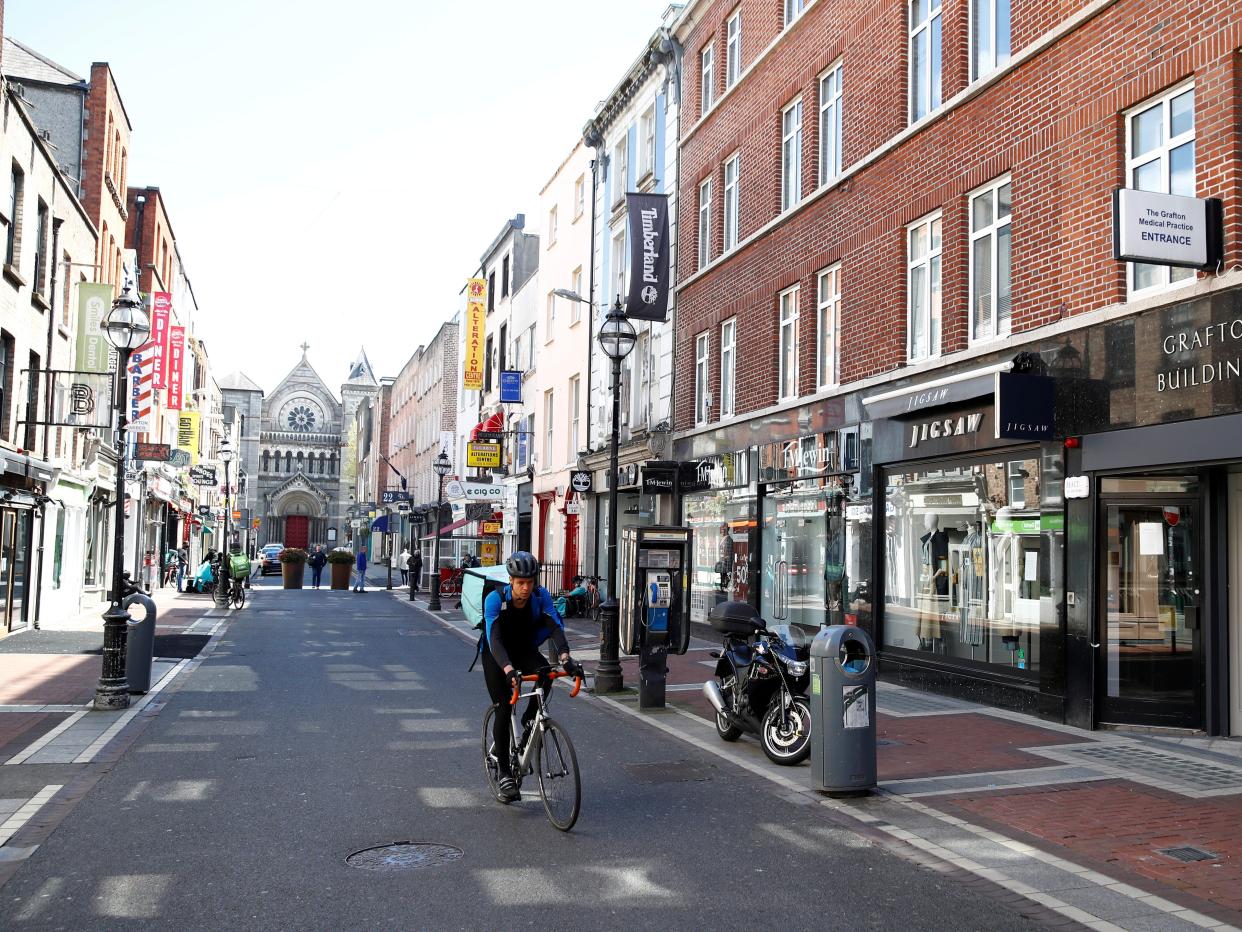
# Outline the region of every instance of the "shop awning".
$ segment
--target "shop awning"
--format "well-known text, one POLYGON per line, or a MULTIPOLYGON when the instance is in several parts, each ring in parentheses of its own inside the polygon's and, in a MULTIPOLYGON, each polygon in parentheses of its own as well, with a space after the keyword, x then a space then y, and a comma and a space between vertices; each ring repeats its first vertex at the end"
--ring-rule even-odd
POLYGON ((384 514, 376 518, 372 521, 371 528, 372 532, 387 533, 388 531, 388 515, 384 514))
POLYGON ((449 534, 471 522, 466 519, 460 519, 440 528, 440 535, 449 534))
POLYGON ((479 433, 484 433, 501 432, 504 428, 504 416, 502 412, 497 412, 475 426, 471 431, 470 438, 472 442, 476 440, 479 433))
POLYGON ((993 394, 996 383, 996 372, 1010 372, 1014 363, 1010 360, 1002 363, 954 374, 922 383, 907 386, 862 398, 862 402, 870 418, 874 419, 917 414, 924 410, 965 401, 993 394))

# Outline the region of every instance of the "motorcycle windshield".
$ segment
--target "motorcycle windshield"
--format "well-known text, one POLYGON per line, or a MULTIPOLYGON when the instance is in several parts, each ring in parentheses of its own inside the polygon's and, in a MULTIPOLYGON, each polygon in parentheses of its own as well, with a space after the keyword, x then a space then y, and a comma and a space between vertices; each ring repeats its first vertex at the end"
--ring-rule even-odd
POLYGON ((785 644, 793 648, 809 648, 814 636, 801 626, 786 624, 771 626, 767 629, 769 633, 776 636, 785 644))

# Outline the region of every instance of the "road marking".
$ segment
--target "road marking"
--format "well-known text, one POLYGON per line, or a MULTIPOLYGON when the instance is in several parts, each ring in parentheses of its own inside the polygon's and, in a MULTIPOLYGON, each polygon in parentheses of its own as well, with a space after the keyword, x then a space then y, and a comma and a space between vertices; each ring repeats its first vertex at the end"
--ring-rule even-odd
POLYGON ((49 744, 57 737, 86 715, 87 711, 79 711, 69 717, 47 733, 17 754, 5 761, 5 765, 11 765, 20 764, 49 744))
MULTIPOLYGON (((14 834, 30 821, 42 806, 48 802, 53 796, 63 788, 62 784, 47 785, 2 823, 0 823, 0 846, 5 845, 14 834)), ((28 852, 33 852, 34 848, 30 848, 28 852)))

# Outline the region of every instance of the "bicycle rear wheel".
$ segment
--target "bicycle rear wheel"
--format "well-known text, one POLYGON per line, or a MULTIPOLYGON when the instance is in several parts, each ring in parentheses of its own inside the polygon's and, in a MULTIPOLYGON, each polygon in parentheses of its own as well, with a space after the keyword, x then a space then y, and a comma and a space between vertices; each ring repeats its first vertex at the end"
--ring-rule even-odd
POLYGON ((499 792, 499 773, 498 760, 493 748, 493 723, 497 708, 493 705, 489 705, 483 719, 482 732, 482 751, 484 768, 490 790, 495 798, 499 792))
POLYGON ((562 831, 569 831, 576 822, 580 811, 581 795, 580 779, 575 750, 567 732, 556 720, 550 718, 545 720, 542 730, 535 736, 539 742, 535 757, 540 791, 548 818, 554 826, 562 831))
POLYGON ((245 590, 240 584, 235 582, 232 600, 233 606, 238 609, 241 609, 245 603, 245 590))

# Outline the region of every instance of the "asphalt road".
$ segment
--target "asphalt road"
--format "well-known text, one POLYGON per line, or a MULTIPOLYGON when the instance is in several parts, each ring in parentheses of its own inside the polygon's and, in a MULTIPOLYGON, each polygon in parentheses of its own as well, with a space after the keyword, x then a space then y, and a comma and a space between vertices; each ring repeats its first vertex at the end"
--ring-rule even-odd
POLYGON ((557 694, 552 709, 575 739, 583 775, 584 811, 574 832, 562 835, 549 824, 530 781, 523 802, 504 808, 489 797, 480 761, 479 732, 486 696, 480 672, 466 674, 472 648, 423 613, 381 592, 282 591, 269 579, 253 589, 251 599, 201 666, 185 676, 139 739, 0 892, 0 927, 7 929, 85 929, 127 927, 278 929, 573 927, 614 928, 1018 929, 1031 924, 985 889, 925 868, 832 822, 820 808, 779 797, 770 784, 590 699, 557 694), (419 869, 368 871, 345 864, 356 850, 398 842, 432 843, 461 849, 461 859, 419 869))

